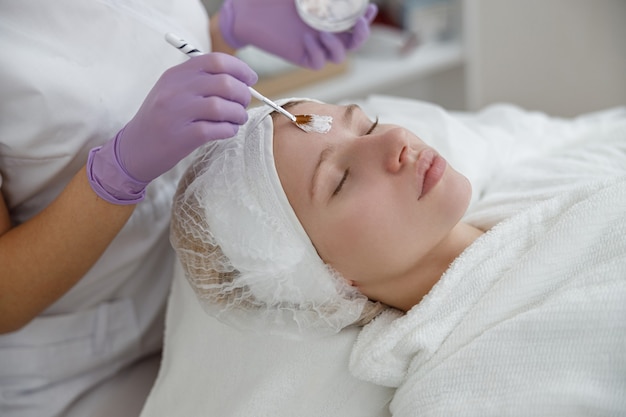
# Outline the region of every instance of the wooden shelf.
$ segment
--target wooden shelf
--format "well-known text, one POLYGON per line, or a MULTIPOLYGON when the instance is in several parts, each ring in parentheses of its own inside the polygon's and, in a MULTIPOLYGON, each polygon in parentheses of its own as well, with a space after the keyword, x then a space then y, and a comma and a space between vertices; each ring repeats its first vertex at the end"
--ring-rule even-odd
POLYGON ((329 64, 317 71, 300 68, 296 68, 291 70, 278 73, 277 75, 261 77, 255 87, 259 92, 266 96, 275 98, 287 96, 290 92, 307 86, 313 88, 327 81, 335 78, 347 72, 350 64, 349 59, 340 64, 329 64))

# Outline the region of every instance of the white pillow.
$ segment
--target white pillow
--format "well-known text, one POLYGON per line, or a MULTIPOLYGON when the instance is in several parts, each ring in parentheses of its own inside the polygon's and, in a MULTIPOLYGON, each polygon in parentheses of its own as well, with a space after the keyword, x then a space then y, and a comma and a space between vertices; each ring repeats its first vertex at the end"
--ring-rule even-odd
POLYGON ((328 338, 304 341, 285 340, 279 337, 261 336, 242 333, 219 322, 204 312, 184 276, 181 267, 177 264, 166 319, 164 355, 158 377, 140 417, 205 416, 233 417, 238 416, 307 417, 352 417, 389 417, 388 405, 395 390, 358 380, 348 372, 348 357, 360 329, 350 328, 328 338))

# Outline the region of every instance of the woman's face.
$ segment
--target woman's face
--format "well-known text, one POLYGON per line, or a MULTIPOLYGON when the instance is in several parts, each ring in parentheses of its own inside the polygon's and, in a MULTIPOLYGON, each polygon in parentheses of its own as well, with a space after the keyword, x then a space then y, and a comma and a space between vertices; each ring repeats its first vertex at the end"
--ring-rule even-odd
POLYGON ((468 180, 453 169, 437 152, 408 130, 394 125, 374 124, 358 106, 340 106, 303 102, 288 108, 294 114, 311 114, 328 115, 333 118, 332 130, 327 134, 306 133, 281 116, 274 118, 274 148, 275 162, 281 183, 296 214, 323 260, 356 285, 380 283, 395 279, 402 280, 415 273, 458 222, 466 210, 471 192, 468 180))

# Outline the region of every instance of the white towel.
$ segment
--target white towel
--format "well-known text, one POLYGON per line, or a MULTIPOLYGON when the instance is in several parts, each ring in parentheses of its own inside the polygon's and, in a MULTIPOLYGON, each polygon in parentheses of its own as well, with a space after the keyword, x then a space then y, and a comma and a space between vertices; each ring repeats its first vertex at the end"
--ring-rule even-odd
POLYGON ((388 312, 364 328, 353 349, 350 366, 356 376, 372 382, 398 388, 390 408, 394 416, 551 416, 626 415, 626 176, 616 180, 585 186, 545 201, 499 224, 480 238, 459 257, 425 299, 401 318, 388 312))
MULTIPOLYGON (((526 129, 519 132, 520 138, 529 134, 528 149, 519 148, 525 156, 509 159, 510 164, 494 166, 494 177, 479 190, 481 194, 464 220, 489 230, 457 258, 430 293, 405 316, 389 310, 363 329, 351 353, 350 369, 358 378, 398 389, 390 406, 393 416, 626 416, 626 119, 623 112, 613 118, 589 116, 570 123, 538 121, 527 115, 526 129), (554 135, 551 145, 541 145, 537 138, 547 141, 554 135)), ((491 112, 509 113, 511 109, 495 108, 491 112)), ((483 124, 476 123, 476 131, 487 132, 483 124)))

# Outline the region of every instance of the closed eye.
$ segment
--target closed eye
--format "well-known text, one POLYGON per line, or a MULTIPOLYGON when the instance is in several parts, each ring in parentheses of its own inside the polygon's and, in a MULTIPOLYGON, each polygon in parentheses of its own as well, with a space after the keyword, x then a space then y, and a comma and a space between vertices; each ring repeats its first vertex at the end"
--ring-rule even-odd
MULTIPOLYGON (((336 196, 341 190, 349 176, 350 172, 350 168, 347 168, 344 172, 344 173, 339 183, 335 189, 332 194, 332 197, 336 196)), ((370 134, 375 130, 378 125, 378 118, 376 118, 372 125, 367 131, 364 135, 368 135, 370 134)))
POLYGON ((365 134, 365 135, 369 135, 370 134, 375 130, 378 125, 378 117, 377 117, 372 125, 369 129, 365 134))
POLYGON ((343 176, 335 190, 334 190, 332 195, 333 197, 337 195, 339 193, 347 179, 349 175, 350 171, 349 167, 348 169, 345 170, 343 176))

